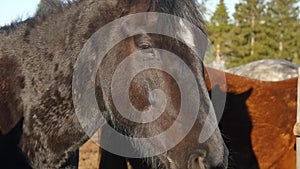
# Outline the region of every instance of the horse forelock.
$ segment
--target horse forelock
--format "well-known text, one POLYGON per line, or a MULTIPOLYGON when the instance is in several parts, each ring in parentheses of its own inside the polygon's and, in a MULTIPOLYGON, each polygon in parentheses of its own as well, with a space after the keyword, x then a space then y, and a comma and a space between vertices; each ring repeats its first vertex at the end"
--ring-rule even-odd
POLYGON ((205 26, 204 22, 199 6, 198 2, 195 0, 154 0, 156 11, 159 12, 166 13, 180 17, 185 19, 196 26, 200 29, 205 33, 205 26))
MULTIPOLYGON (((146 8, 142 11, 139 12, 159 12, 177 16, 185 19, 196 26, 200 29, 201 29, 204 34, 205 32, 205 24, 202 16, 202 12, 200 10, 200 4, 196 1, 198 0, 145 0, 146 4, 147 2, 146 8)), ((129 12, 130 8, 135 6, 136 5, 142 2, 139 0, 129 0, 125 1, 118 1, 121 6, 127 5, 127 12, 129 12)))

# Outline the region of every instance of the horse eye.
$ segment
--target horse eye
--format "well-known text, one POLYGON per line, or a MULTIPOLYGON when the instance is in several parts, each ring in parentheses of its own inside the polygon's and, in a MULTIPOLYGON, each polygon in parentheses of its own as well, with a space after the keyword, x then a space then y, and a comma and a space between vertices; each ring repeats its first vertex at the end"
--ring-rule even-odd
POLYGON ((154 51, 150 43, 141 43, 139 46, 140 49, 142 53, 148 56, 154 57, 155 56, 154 51))
POLYGON ((139 46, 139 48, 143 50, 151 48, 151 45, 148 43, 141 43, 139 46))

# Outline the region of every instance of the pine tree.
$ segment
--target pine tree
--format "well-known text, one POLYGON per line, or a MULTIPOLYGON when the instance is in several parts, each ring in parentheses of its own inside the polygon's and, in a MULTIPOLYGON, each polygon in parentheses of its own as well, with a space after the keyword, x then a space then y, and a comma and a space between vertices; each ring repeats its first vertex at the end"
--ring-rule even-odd
MULTIPOLYGON (((294 53, 292 62, 299 64, 300 64, 300 19, 299 19, 297 21, 297 29, 295 33, 296 46, 295 50, 296 48, 296 51, 294 53)), ((299 17, 297 18, 300 18, 300 15, 299 17)))
POLYGON ((209 27, 209 38, 211 42, 216 50, 215 54, 216 62, 217 66, 219 66, 221 60, 224 60, 224 58, 227 54, 229 51, 228 45, 230 42, 229 36, 228 36, 230 31, 229 20, 228 12, 224 3, 224 0, 220 0, 220 1, 216 9, 216 10, 210 20, 209 27))
POLYGON ((269 45, 273 52, 273 57, 274 57, 291 61, 299 62, 300 36, 299 30, 300 26, 298 17, 300 12, 297 3, 299 3, 299 0, 273 0, 268 3, 268 7, 266 11, 266 21, 265 23, 266 27, 266 31, 268 35, 269 39, 269 45))
POLYGON ((234 27, 232 27, 232 42, 230 46, 232 51, 228 60, 229 62, 229 67, 237 66, 243 64, 253 61, 257 60, 262 59, 264 55, 266 55, 265 51, 267 47, 263 42, 265 35, 264 29, 262 24, 263 20, 263 16, 265 7, 263 0, 247 0, 239 3, 235 6, 234 21, 234 27))

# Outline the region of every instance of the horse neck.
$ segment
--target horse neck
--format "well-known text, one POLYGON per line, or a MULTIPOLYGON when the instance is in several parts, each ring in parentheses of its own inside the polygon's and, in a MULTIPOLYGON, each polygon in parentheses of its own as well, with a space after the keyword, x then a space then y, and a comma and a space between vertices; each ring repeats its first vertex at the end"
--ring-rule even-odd
MULTIPOLYGON (((24 87, 22 87, 22 92, 17 92, 15 97, 20 98, 25 106, 23 112, 29 116, 32 108, 41 104, 41 100, 50 89, 63 88, 65 92, 61 93, 64 98, 70 100, 71 84, 72 80, 73 66, 84 44, 90 36, 102 26, 114 19, 120 14, 119 9, 115 7, 116 2, 112 0, 108 1, 103 1, 82 0, 72 4, 67 7, 58 10, 53 14, 46 16, 37 16, 7 29, 0 29, 0 63, 13 63, 12 66, 4 68, 13 71, 14 78, 21 77, 24 79, 24 87)), ((0 78, 8 78, 12 74, 0 74, 0 78)), ((11 86, 17 86, 13 80, 11 86)))

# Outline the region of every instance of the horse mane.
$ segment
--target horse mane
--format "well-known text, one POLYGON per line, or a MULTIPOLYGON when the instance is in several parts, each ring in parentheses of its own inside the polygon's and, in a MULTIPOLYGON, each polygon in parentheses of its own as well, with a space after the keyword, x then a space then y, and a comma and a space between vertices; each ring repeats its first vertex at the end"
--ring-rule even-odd
POLYGON ((36 16, 48 16, 52 14, 57 13, 59 11, 61 11, 66 8, 73 4, 74 4, 79 1, 81 0, 58 0, 60 1, 54 0, 44 0, 44 2, 45 4, 48 9, 44 9, 40 7, 38 9, 36 12, 36 16))
MULTIPOLYGON (((202 13, 199 8, 200 4, 195 0, 149 0, 148 9, 144 11, 147 12, 152 8, 157 12, 167 13, 173 15, 184 18, 190 22, 195 25, 205 33, 206 32, 204 20, 202 16, 202 13)), ((48 17, 55 14, 63 11, 72 5, 77 4, 81 2, 87 0, 65 0, 57 2, 53 0, 45 0, 46 5, 51 9, 47 11, 40 9, 37 10, 34 16, 22 21, 17 22, 13 22, 9 25, 7 25, 0 27, 0 31, 9 31, 7 32, 13 31, 20 25, 28 23, 33 24, 38 23, 44 20, 48 17)), ((138 2, 140 0, 128 0, 130 5, 138 2)), ((125 0, 120 0, 123 1, 125 0)), ((125 2, 120 2, 123 3, 125 2)))

